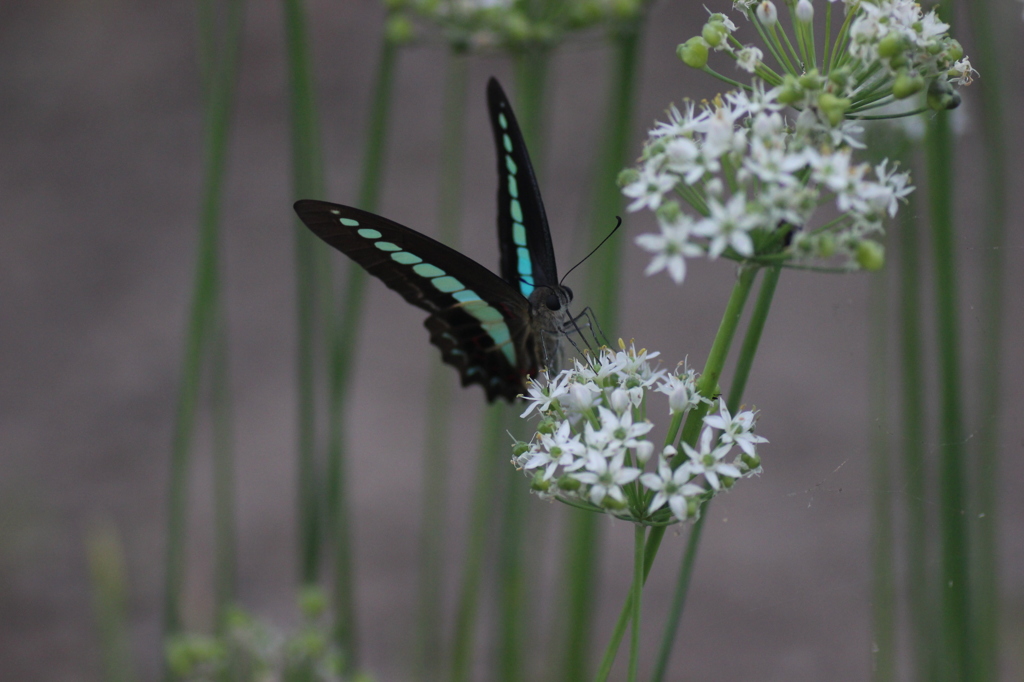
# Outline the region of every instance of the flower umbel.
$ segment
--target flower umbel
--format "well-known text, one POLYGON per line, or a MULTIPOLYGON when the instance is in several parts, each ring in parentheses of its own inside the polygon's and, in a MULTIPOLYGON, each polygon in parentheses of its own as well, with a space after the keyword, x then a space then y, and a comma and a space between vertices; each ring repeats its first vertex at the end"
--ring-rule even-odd
MULTIPOLYGON (((665 525, 695 518, 702 502, 732 485, 735 480, 761 471, 755 447, 766 440, 752 432, 756 413, 745 411, 733 416, 720 400, 716 412, 706 415, 698 451, 683 442, 679 444, 686 456, 679 455, 674 444, 657 446, 648 439, 655 425, 645 418, 649 393, 664 394, 677 427, 688 412, 701 404, 712 404, 696 392, 697 373, 682 362, 674 374, 652 366, 650 360, 658 355, 620 342, 620 351, 603 348, 553 378, 541 374, 530 388, 524 415, 539 414, 542 421, 530 443, 516 443, 513 464, 532 478, 532 490, 539 495, 647 525, 665 525)), ((678 434, 668 434, 673 442, 678 434)))

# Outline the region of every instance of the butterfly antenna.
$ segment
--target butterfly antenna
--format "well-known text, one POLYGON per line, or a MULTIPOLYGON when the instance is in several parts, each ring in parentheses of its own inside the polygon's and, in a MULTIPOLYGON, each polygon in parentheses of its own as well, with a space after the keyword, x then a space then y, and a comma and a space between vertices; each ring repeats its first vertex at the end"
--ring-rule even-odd
POLYGON ((561 285, 571 272, 581 265, 595 253, 612 237, 622 224, 622 220, 620 216, 616 216, 617 220, 617 223, 615 227, 590 253, 565 273, 559 283, 561 285))

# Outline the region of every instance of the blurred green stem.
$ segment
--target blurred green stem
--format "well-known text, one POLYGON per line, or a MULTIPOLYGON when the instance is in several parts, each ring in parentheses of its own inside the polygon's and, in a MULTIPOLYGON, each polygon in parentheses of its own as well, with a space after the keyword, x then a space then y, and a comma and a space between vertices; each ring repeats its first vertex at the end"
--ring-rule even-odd
POLYGON ((215 335, 212 356, 211 396, 213 419, 213 466, 215 546, 215 601, 217 632, 222 632, 228 610, 236 601, 236 527, 235 518, 233 426, 229 364, 229 354, 225 310, 221 299, 215 335))
MULTIPOLYGON (((782 268, 775 266, 765 270, 760 289, 741 347, 727 401, 727 407, 734 416, 740 409, 742 398, 772 303, 782 268)), ((652 682, 660 682, 666 673, 685 605, 696 557, 709 505, 706 501, 701 507, 698 518, 690 532, 668 618, 665 626, 656 664, 651 677, 652 682)))
POLYGON ((130 682, 135 679, 132 663, 129 631, 127 623, 127 578, 124 562, 124 551, 116 530, 110 522, 91 527, 86 538, 86 546, 93 597, 100 640, 99 648, 103 664, 103 679, 107 682, 130 682))
MULTIPOLYGON (((349 263, 341 308, 332 308, 328 313, 333 321, 329 341, 331 351, 328 418, 327 471, 327 536, 333 540, 334 572, 333 602, 335 622, 333 632, 335 644, 345 653, 346 674, 352 675, 358 667, 358 644, 351 530, 353 525, 348 496, 345 438, 345 408, 351 383, 352 369, 357 353, 356 345, 364 297, 365 271, 349 263)), ((394 82, 395 63, 398 48, 384 37, 381 46, 370 112, 361 184, 358 193, 358 207, 368 211, 376 211, 382 182, 388 123, 394 82)))
MULTIPOLYGON (((423 463, 422 504, 420 528, 419 612, 417 644, 418 648, 416 680, 442 680, 442 630, 437 624, 443 621, 442 608, 445 526, 448 472, 447 456, 451 421, 452 371, 436 358, 432 364, 428 385, 425 446, 423 463)), ((453 51, 448 58, 442 124, 438 228, 439 241, 454 247, 459 243, 460 228, 466 100, 468 79, 467 56, 453 51)))
POLYGON ((930 123, 927 145, 928 182, 931 213, 933 251, 935 264, 936 338, 938 357, 940 416, 939 518, 941 540, 941 590, 944 669, 950 681, 969 682, 972 669, 971 652, 972 645, 969 572, 968 567, 970 545, 967 526, 966 474, 959 350, 960 327, 957 313, 958 295, 952 198, 955 194, 952 175, 954 162, 948 112, 938 112, 930 123))
POLYGON ((973 479, 976 485, 975 508, 978 517, 975 551, 976 618, 974 629, 977 643, 975 679, 984 682, 1000 679, 998 545, 999 437, 1002 401, 1001 382, 1005 266, 1007 187, 1006 136, 1002 101, 1005 91, 1005 51, 1001 50, 1000 33, 990 13, 998 6, 991 0, 972 2, 965 16, 976 38, 972 51, 984 80, 980 82, 982 105, 978 113, 982 120, 980 127, 983 136, 986 174, 984 210, 983 255, 979 356, 986 360, 980 364, 977 392, 980 418, 976 430, 978 435, 973 479))
MULTIPOLYGON (((316 454, 317 406, 315 377, 318 373, 316 333, 317 305, 330 297, 330 279, 318 259, 316 238, 296 217, 295 233, 297 316, 298 443, 299 564, 300 582, 311 585, 317 581, 321 556, 320 479, 316 454)), ((323 196, 324 187, 318 116, 316 108, 313 77, 304 7, 301 0, 283 0, 284 18, 289 73, 293 167, 293 190, 295 198, 323 196)))
MULTIPOLYGON (((644 15, 616 26, 611 38, 611 86, 606 106, 605 139, 600 143, 592 190, 591 229, 587 239, 590 247, 596 247, 611 229, 613 216, 622 212, 623 200, 616 183, 619 172, 629 162, 630 138, 637 85, 636 74, 644 15)), ((598 559, 602 543, 598 515, 571 509, 568 513, 562 588, 567 625, 561 679, 567 682, 581 682, 589 677, 590 650, 595 617, 598 559)), ((622 247, 621 241, 607 244, 591 256, 587 271, 587 299, 603 329, 615 336, 618 325, 618 302, 622 247)))
POLYGON ((450 679, 454 682, 466 682, 472 675, 472 656, 475 636, 481 578, 488 531, 493 525, 496 509, 494 502, 495 481, 500 477, 500 465, 508 468, 506 459, 498 454, 506 443, 501 427, 505 423, 507 409, 502 404, 493 404, 487 407, 481 430, 481 444, 476 479, 471 489, 474 493, 469 522, 465 561, 456 610, 450 679))
MULTIPOLYGON (((702 374, 697 384, 698 392, 709 399, 718 392, 718 383, 745 305, 757 273, 757 267, 741 266, 735 283, 710 351, 702 374)), ((608 679, 620 643, 630 619, 632 605, 630 596, 624 604, 602 659, 596 678, 600 682, 608 679)), ((708 408, 703 405, 693 409, 687 418, 683 428, 682 441, 694 446, 708 408)), ((645 556, 644 580, 649 573, 665 533, 667 526, 652 528, 648 534, 645 556)))
POLYGON ((206 359, 212 348, 217 326, 216 317, 220 310, 219 235, 220 206, 226 165, 228 135, 237 75, 237 67, 244 12, 244 0, 232 0, 223 45, 217 63, 205 70, 216 73, 214 84, 209 88, 205 114, 204 184, 201 202, 197 261, 188 329, 186 335, 181 384, 176 409, 172 446, 168 498, 168 519, 163 631, 164 639, 182 630, 180 604, 184 583, 187 521, 188 476, 201 379, 206 359))
POLYGON ((869 342, 870 422, 870 442, 872 462, 873 514, 872 527, 873 583, 872 587, 873 655, 872 679, 878 682, 891 682, 897 679, 896 632, 896 597, 893 550, 893 517, 890 491, 895 489, 890 472, 891 454, 889 440, 891 428, 887 395, 888 361, 888 319, 887 271, 872 274, 870 298, 869 342))

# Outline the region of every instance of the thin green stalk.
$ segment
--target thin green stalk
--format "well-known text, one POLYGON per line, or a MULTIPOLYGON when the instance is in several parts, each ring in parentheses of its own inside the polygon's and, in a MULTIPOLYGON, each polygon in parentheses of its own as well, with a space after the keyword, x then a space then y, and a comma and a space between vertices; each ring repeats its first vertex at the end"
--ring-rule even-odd
POLYGON ((1002 357, 1007 207, 1007 138, 1003 111, 1005 54, 1000 45, 1000 34, 989 12, 996 6, 988 0, 980 0, 972 4, 965 16, 977 38, 972 52, 985 79, 980 83, 982 102, 980 113, 986 172, 984 211, 983 256, 979 356, 986 359, 980 366, 976 394, 979 403, 978 414, 983 416, 975 430, 978 434, 974 471, 975 491, 974 499, 978 520, 974 555, 976 616, 972 630, 976 635, 975 679, 981 682, 1000 679, 1000 643, 1001 635, 999 605, 998 544, 999 435, 1003 402, 1001 395, 1002 357))
POLYGON ((968 682, 972 670, 970 586, 968 566, 970 545, 967 522, 966 475, 959 343, 960 329, 957 310, 958 296, 952 198, 955 193, 952 174, 954 162, 948 112, 939 112, 930 125, 927 147, 927 158, 936 290, 936 334, 937 338, 940 412, 940 464, 939 473, 940 505, 942 616, 944 667, 951 680, 968 682))
POLYGON ((920 251, 917 200, 912 193, 907 206, 900 212, 901 219, 898 232, 899 272, 900 366, 902 371, 900 379, 902 436, 901 441, 903 485, 906 491, 906 585, 913 666, 916 681, 923 682, 935 680, 935 649, 932 645, 933 612, 929 586, 934 584, 928 569, 928 528, 927 509, 932 505, 926 484, 929 478, 924 446, 925 432, 925 386, 922 349, 921 313, 922 309, 920 251))
MULTIPOLYGON (((428 389, 422 492, 423 498, 420 529, 419 611, 417 642, 418 651, 416 679, 426 681, 442 679, 442 631, 437 624, 443 621, 441 586, 443 582, 445 522, 448 471, 447 456, 451 417, 452 374, 438 359, 432 363, 428 389)), ((462 53, 449 54, 443 109, 441 149, 442 155, 439 194, 440 199, 438 221, 440 242, 455 246, 459 242, 466 97, 468 80, 467 58, 462 53)))
POLYGON ((824 49, 822 65, 826 76, 829 75, 831 65, 830 56, 830 49, 832 44, 831 37, 832 7, 832 3, 826 3, 826 13, 824 33, 824 49))
MULTIPOLYGON (((612 82, 606 106, 606 137, 599 147, 601 151, 594 175, 592 215, 592 229, 588 238, 591 249, 607 235, 611 217, 622 212, 622 197, 616 186, 616 177, 628 161, 633 114, 637 84, 636 74, 642 37, 641 33, 643 16, 617 28, 612 38, 612 82)), ((590 656, 596 601, 593 597, 597 586, 601 532, 598 514, 574 511, 569 514, 562 583, 566 629, 559 679, 569 682, 581 682, 589 678, 590 656)), ((619 283, 623 249, 616 243, 609 243, 593 255, 587 271, 587 297, 603 329, 614 336, 618 325, 619 283)))
POLYGON ((659 682, 664 679, 685 605, 696 556, 703 528, 707 515, 707 503, 701 505, 698 519, 691 528, 677 580, 676 587, 663 633, 658 655, 651 677, 651 682, 659 682))
POLYGON ((634 524, 634 558, 632 587, 630 596, 631 606, 631 619, 632 623, 631 632, 630 652, 627 678, 628 682, 636 682, 639 660, 642 592, 645 579, 644 571, 645 549, 645 528, 639 524, 634 524))
POLYGON ((211 400, 212 406, 213 440, 213 472, 215 545, 214 588, 217 631, 222 632, 227 611, 236 602, 236 533, 235 517, 233 424, 230 385, 229 354, 225 313, 221 304, 212 354, 211 400))
POLYGON ((96 525, 89 530, 86 540, 90 579, 99 640, 99 649, 103 666, 103 679, 108 682, 130 682, 135 679, 132 663, 129 632, 127 622, 127 577, 124 562, 124 551, 116 530, 111 524, 96 525))
POLYGON ((495 404, 488 407, 482 427, 482 435, 477 474, 472 488, 474 495, 471 509, 465 560, 457 604, 453 640, 450 679, 454 682, 464 682, 470 679, 472 672, 472 656, 475 634, 482 569, 488 531, 493 524, 495 514, 494 495, 494 483, 499 475, 499 467, 507 460, 497 454, 505 443, 500 427, 504 423, 506 410, 502 404, 495 404))
MULTIPOLYGON (((710 398, 717 392, 718 382, 745 304, 757 273, 757 268, 741 266, 702 374, 697 387, 702 396, 710 398)), ((600 682, 608 679, 620 643, 631 614, 631 599, 627 598, 602 659, 596 678, 600 682)), ((698 407, 691 411, 683 428, 682 440, 691 445, 695 444, 706 409, 698 407)), ((648 535, 645 556, 645 577, 649 572, 664 536, 666 527, 652 528, 648 535)))
MULTIPOLYGON (((738 412, 753 363, 767 319, 781 273, 781 266, 775 266, 765 270, 757 300, 749 321, 740 350, 727 400, 727 407, 733 415, 738 412)), ((685 605, 687 594, 709 504, 705 502, 700 510, 698 519, 691 530, 677 582, 676 590, 665 627, 654 672, 651 678, 652 682, 659 682, 664 679, 685 605)))
MULTIPOLYGON (((320 478, 316 458, 316 378, 317 373, 316 308, 330 293, 330 286, 317 255, 319 247, 313 234, 296 218, 295 230, 297 321, 298 435, 299 573, 302 584, 314 584, 318 577, 322 549, 320 478)), ((293 192, 296 197, 322 196, 324 192, 323 167, 309 43, 302 0, 283 0, 289 75, 293 166, 293 192)))
POLYGON ((210 89, 205 118, 204 184, 201 202, 197 261, 189 322, 186 334, 181 383, 176 410, 171 455, 168 501, 168 520, 163 632, 165 638, 181 631, 180 599, 184 584, 187 513, 188 477, 198 398, 205 358, 211 347, 219 298, 219 229, 220 207, 226 164, 228 135, 236 78, 243 12, 243 0, 235 0, 230 7, 231 18, 220 58, 216 66, 216 84, 210 89))
POLYGON ((869 346, 870 415, 870 445, 872 453, 873 518, 872 523, 872 590, 873 662, 872 679, 876 682, 889 682, 897 679, 896 622, 896 593, 894 569, 893 530, 894 521, 890 493, 894 489, 890 468, 891 454, 888 437, 890 430, 887 390, 888 366, 888 299, 885 272, 873 274, 870 299, 869 346))
MULTIPOLYGON (((355 619, 356 609, 353 569, 353 547, 351 539, 351 514, 349 509, 345 444, 345 407, 348 397, 354 361, 357 355, 356 342, 364 297, 365 273, 361 267, 349 266, 347 273, 341 309, 330 309, 327 315, 335 321, 330 334, 331 357, 330 362, 327 461, 327 536, 333 539, 334 569, 333 601, 335 621, 333 631, 335 643, 345 654, 346 670, 351 675, 357 668, 358 631, 355 619)), ((396 46, 385 38, 382 42, 369 117, 366 147, 358 197, 360 207, 369 211, 376 210, 383 173, 390 105, 393 91, 396 46)))
MULTIPOLYGON (((505 465, 499 479, 503 485, 501 492, 503 501, 497 552, 498 608, 498 639, 493 679, 512 682, 531 678, 525 669, 526 656, 523 643, 530 617, 526 580, 530 563, 527 559, 526 530, 529 523, 529 492, 520 473, 512 467, 505 465)), ((501 454, 509 452, 508 432, 514 429, 516 438, 522 438, 520 421, 512 411, 506 410, 505 419, 499 432, 505 439, 495 438, 490 456, 507 463, 508 457, 501 454)))
MULTIPOLYGON (((802 73, 804 66, 800 56, 797 51, 793 46, 784 28, 778 22, 768 28, 769 32, 777 42, 778 40, 777 36, 780 32, 785 42, 785 46, 793 56, 795 63, 789 63, 795 74, 802 73), (796 66, 800 67, 798 70, 796 66)), ((788 57, 784 48, 780 45, 780 50, 788 62, 788 57)))

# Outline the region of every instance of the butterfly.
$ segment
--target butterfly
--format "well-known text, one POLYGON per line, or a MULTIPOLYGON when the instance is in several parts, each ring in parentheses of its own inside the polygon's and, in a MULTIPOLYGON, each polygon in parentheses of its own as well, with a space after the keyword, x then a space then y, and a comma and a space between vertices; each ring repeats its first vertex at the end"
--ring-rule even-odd
POLYGON ((412 304, 430 313, 425 322, 432 344, 441 349, 442 361, 458 369, 463 386, 481 384, 489 402, 501 396, 511 402, 526 391, 525 382, 544 368, 557 372, 562 362, 560 341, 576 325, 567 308, 574 294, 559 282, 546 214, 524 140, 510 104, 498 81, 492 77, 487 84, 487 101, 497 154, 498 180, 498 224, 501 276, 465 255, 433 239, 379 215, 348 206, 313 200, 300 200, 293 205, 300 219, 321 239, 342 252, 412 304))

